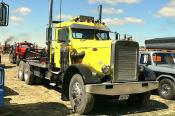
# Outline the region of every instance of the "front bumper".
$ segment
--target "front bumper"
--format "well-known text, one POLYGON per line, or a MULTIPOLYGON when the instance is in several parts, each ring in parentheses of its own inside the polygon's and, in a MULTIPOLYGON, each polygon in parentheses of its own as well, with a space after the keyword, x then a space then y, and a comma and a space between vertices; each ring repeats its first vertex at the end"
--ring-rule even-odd
POLYGON ((144 82, 134 82, 118 83, 110 83, 94 84, 89 84, 85 85, 86 92, 94 94, 107 95, 112 95, 110 96, 117 95, 125 95, 132 94, 143 93, 149 91, 154 90, 158 88, 158 83, 160 82, 156 81, 148 81, 144 82))

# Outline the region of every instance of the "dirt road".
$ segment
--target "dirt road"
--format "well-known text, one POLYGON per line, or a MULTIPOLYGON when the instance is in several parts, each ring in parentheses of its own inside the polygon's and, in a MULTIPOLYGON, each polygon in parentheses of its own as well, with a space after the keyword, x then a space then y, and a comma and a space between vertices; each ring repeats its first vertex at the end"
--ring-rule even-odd
MULTIPOLYGON (((69 102, 63 102, 61 99, 61 95, 58 89, 53 88, 49 86, 43 85, 38 85, 30 86, 21 81, 17 78, 17 73, 18 67, 9 63, 8 56, 6 55, 7 56, 2 56, 2 62, 5 63, 6 67, 5 94, 5 104, 4 108, 0 108, 0 116, 54 116, 75 115, 79 115, 73 113, 71 108, 69 102)), ((175 100, 173 101, 161 99, 160 97, 156 95, 152 95, 151 100, 148 106, 143 108, 136 108, 131 106, 127 106, 124 102, 109 101, 105 101, 102 103, 97 103, 94 108, 94 109, 90 115, 127 115, 141 116, 143 115, 147 116, 154 115, 175 115, 175 100)))

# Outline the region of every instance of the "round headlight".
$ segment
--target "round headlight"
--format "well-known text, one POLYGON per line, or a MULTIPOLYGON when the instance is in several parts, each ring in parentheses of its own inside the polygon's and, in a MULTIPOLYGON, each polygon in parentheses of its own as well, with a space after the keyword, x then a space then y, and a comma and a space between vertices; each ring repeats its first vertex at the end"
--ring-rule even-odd
POLYGON ((102 70, 103 73, 107 75, 109 75, 111 71, 110 70, 110 66, 106 65, 104 65, 101 70, 102 70))

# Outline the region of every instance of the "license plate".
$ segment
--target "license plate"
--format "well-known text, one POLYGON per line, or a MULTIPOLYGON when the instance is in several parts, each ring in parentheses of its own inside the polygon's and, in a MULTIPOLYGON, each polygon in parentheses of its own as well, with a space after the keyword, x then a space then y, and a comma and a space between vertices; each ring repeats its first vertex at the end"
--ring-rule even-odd
POLYGON ((120 95, 119 98, 119 100, 127 100, 129 97, 129 95, 120 95))

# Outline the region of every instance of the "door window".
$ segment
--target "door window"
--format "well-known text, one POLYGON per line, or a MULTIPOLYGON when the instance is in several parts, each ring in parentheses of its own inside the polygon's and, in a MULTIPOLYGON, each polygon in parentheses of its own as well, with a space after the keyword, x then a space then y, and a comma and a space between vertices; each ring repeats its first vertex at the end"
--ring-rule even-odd
POLYGON ((140 59, 140 64, 144 64, 151 65, 151 58, 149 54, 141 54, 140 59))

